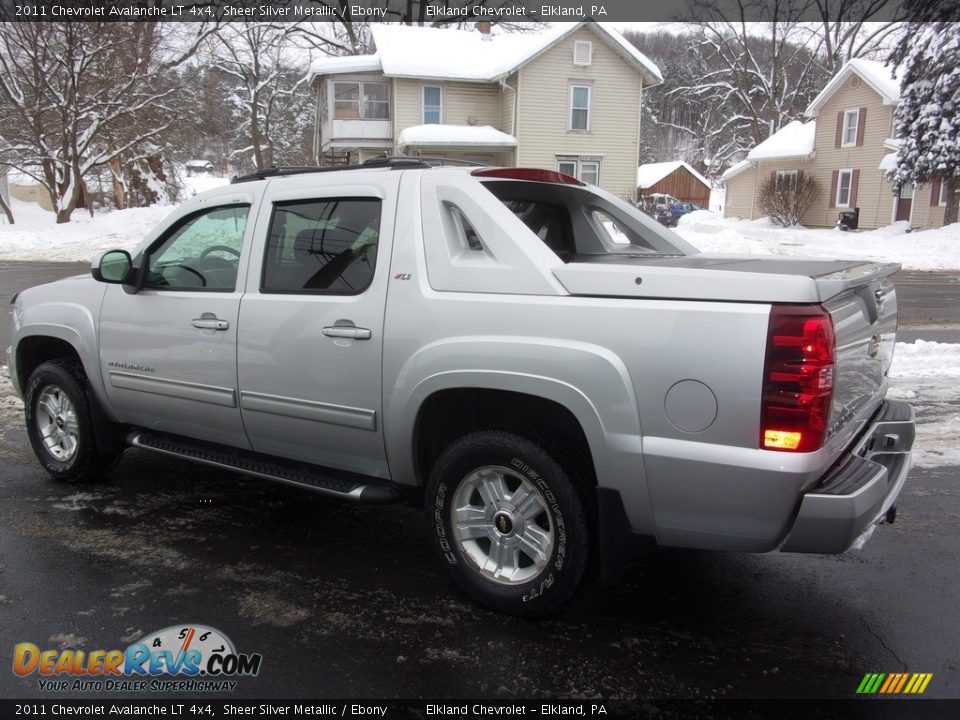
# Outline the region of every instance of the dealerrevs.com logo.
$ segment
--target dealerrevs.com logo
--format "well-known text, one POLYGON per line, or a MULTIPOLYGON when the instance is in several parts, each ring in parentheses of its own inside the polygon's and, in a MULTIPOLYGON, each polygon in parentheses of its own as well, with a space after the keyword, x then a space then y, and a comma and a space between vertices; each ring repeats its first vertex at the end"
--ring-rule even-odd
POLYGON ((13 672, 20 677, 38 674, 38 688, 43 691, 86 691, 135 692, 139 691, 216 692, 233 691, 237 684, 236 677, 256 676, 260 670, 263 655, 238 653, 230 639, 218 630, 204 625, 194 624, 169 627, 146 636, 123 650, 42 650, 38 645, 27 642, 17 644, 14 649, 13 672))

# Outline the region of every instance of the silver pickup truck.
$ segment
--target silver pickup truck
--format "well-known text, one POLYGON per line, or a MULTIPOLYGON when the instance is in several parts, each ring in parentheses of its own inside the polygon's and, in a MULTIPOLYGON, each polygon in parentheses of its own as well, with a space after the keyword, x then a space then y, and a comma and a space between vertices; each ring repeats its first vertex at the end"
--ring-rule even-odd
POLYGON ((189 200, 146 238, 135 254, 111 250, 95 260, 91 274, 26 290, 16 297, 9 373, 24 399, 28 435, 41 464, 57 479, 83 481, 101 476, 127 447, 191 460, 361 503, 423 502, 432 544, 451 579, 473 599, 504 612, 532 616, 557 608, 575 592, 592 565, 610 579, 640 547, 666 546, 739 551, 844 552, 892 517, 909 468, 915 423, 911 406, 885 400, 897 321, 897 299, 890 277, 899 267, 861 262, 704 254, 611 194, 558 173, 536 169, 430 167, 415 160, 384 160, 378 168, 268 170, 189 200))

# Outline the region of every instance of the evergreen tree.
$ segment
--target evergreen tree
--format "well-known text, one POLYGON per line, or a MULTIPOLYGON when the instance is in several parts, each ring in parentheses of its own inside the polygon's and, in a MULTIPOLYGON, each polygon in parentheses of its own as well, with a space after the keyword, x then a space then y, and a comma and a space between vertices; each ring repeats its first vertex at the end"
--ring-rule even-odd
POLYGON ((895 113, 895 137, 901 141, 897 156, 897 167, 891 174, 895 183, 913 183, 939 182, 946 183, 948 190, 944 224, 956 223, 960 182, 960 69, 960 25, 950 22, 912 22, 904 31, 903 38, 892 59, 901 62, 901 101, 895 113))

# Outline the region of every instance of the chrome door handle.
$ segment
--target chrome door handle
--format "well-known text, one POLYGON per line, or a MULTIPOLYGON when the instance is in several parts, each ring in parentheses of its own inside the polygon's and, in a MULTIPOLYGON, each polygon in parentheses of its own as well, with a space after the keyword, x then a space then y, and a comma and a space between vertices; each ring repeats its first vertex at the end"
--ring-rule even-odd
POLYGON ((325 336, 333 338, 346 338, 360 340, 368 340, 372 338, 372 333, 370 329, 357 327, 350 325, 336 325, 323 327, 322 332, 325 336))
POLYGON ((225 331, 229 329, 229 322, 225 320, 221 320, 209 313, 205 313, 199 318, 193 319, 191 323, 194 328, 219 331, 225 331))

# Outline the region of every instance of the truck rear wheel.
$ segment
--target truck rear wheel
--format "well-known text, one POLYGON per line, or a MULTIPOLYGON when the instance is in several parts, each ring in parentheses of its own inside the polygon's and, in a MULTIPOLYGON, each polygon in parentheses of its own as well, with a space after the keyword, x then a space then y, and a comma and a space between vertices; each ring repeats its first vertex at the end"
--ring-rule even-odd
POLYGON ((433 467, 426 491, 431 539, 447 572, 460 589, 477 602, 494 610, 525 617, 541 616, 559 608, 577 591, 583 576, 589 552, 589 531, 583 502, 567 470, 552 454, 520 435, 499 431, 479 431, 458 439, 443 452, 433 467))
POLYGON ((25 396, 25 416, 28 435, 34 452, 44 469, 57 480, 73 482, 84 482, 98 479, 117 459, 119 452, 104 452, 97 447, 90 404, 86 391, 86 377, 78 363, 68 360, 52 360, 37 367, 28 380, 25 396))

